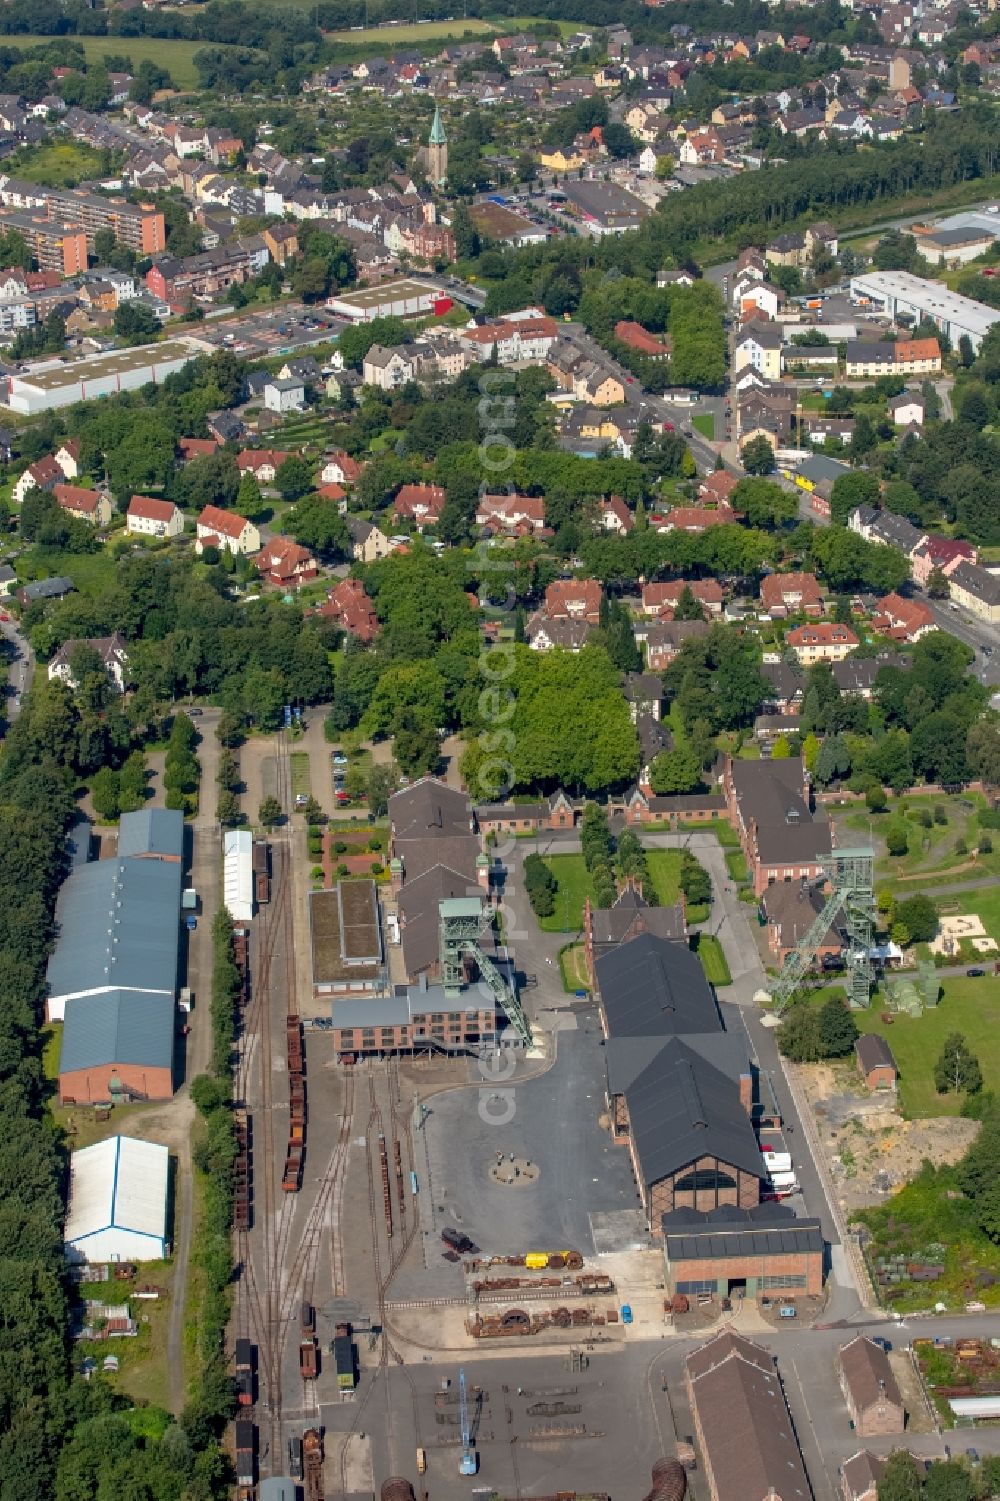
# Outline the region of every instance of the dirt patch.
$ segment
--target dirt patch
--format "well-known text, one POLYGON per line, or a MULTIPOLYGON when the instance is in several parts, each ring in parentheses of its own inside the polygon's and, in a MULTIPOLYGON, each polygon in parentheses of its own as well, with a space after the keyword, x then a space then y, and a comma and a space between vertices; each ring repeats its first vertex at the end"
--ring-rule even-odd
POLYGON ((848 1211, 882 1203, 888 1195, 916 1177, 925 1159, 938 1166, 954 1163, 962 1157, 979 1130, 977 1122, 956 1117, 937 1117, 932 1120, 905 1120, 896 1108, 894 1095, 872 1094, 857 1089, 857 1074, 850 1064, 799 1065, 798 1076, 812 1107, 818 1133, 841 1202, 848 1211))

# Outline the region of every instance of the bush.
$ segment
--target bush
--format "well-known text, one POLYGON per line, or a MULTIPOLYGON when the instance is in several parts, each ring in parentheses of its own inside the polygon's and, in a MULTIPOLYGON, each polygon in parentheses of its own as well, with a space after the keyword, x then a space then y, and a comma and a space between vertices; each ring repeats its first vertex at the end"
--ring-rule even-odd
POLYGON ((555 910, 555 898, 558 887, 557 880, 542 858, 536 854, 529 854, 524 860, 524 875, 525 889, 536 917, 542 918, 551 916, 555 910))
POLYGON ((888 854, 892 857, 897 858, 907 855, 908 850, 908 838, 906 828, 901 820, 891 824, 886 832, 886 842, 888 854))
POLYGON ((946 826, 948 821, 946 807, 941 804, 934 805, 933 815, 934 823, 940 826, 946 826))
POLYGON ((321 881, 324 876, 324 871, 322 866, 316 865, 311 868, 310 875, 310 879, 321 881))
POLYGON ((978 842, 978 850, 980 854, 990 854, 993 850, 993 843, 991 837, 988 833, 983 832, 979 835, 978 842))
POLYGON ((919 819, 920 823, 923 828, 928 829, 932 828, 933 820, 931 810, 926 807, 920 809, 919 819))
POLYGON ((868 786, 865 791, 865 802, 869 811, 875 813, 884 811, 887 806, 887 796, 881 785, 874 783, 868 786))

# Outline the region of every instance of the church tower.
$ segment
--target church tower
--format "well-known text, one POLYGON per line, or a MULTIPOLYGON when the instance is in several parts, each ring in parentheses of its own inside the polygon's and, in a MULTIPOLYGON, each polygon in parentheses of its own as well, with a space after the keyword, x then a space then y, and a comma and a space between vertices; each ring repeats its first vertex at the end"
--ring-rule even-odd
POLYGON ((447 140, 440 114, 439 106, 436 104, 426 155, 428 177, 433 186, 438 187, 443 186, 447 178, 448 162, 448 151, 447 140))

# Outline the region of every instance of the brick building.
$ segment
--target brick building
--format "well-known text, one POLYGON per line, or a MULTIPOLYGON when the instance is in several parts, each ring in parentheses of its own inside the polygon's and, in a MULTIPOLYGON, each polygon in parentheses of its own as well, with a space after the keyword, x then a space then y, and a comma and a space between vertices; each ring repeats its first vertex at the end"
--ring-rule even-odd
POLYGON ((882 1345, 864 1335, 859 1336, 840 1348, 838 1364, 840 1383, 855 1430, 859 1436, 887 1435, 904 1432, 906 1414, 899 1388, 887 1353, 882 1345))
POLYGON ((796 1219, 788 1205, 768 1201, 746 1211, 728 1205, 706 1213, 682 1209, 664 1215, 661 1222, 665 1262, 665 1280, 668 1291, 694 1297, 705 1293, 721 1299, 740 1293, 751 1299, 763 1295, 791 1300, 798 1296, 820 1296, 823 1285, 824 1242, 819 1219, 796 1219))
POLYGON ((728 1329, 696 1350, 686 1360, 685 1381, 698 1443, 703 1457, 708 1493, 712 1501, 810 1501, 812 1494, 774 1357, 762 1347, 728 1329))
POLYGON ((738 1033, 725 1031, 722 1014, 696 955, 685 944, 666 940, 645 932, 611 949, 594 963, 602 1028, 605 1035, 606 1090, 615 1141, 627 1146, 640 1196, 652 1234, 659 1235, 663 1214, 678 1208, 709 1210, 728 1203, 746 1209, 758 1203, 766 1172, 751 1121, 754 1099, 754 1074, 738 1033))
POLYGON ((892 1089, 896 1087, 898 1071, 894 1056, 888 1042, 878 1034, 871 1033, 860 1036, 855 1043, 855 1051, 859 1069, 865 1081, 866 1086, 871 1090, 892 1089))
POLYGON ((829 856, 832 846, 831 827, 823 810, 815 810, 802 758, 794 757, 785 759, 757 761, 727 759, 722 781, 730 819, 738 834, 749 867, 755 895, 761 896, 773 881, 815 881, 823 874, 821 861, 829 856))

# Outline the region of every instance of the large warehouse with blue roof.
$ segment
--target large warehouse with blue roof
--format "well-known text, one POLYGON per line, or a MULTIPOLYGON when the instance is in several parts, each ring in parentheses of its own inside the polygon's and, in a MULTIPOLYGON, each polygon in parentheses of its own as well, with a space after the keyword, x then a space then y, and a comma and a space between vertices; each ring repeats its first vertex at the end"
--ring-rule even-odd
POLYGON ((87 1103, 125 1097, 163 1100, 173 1094, 175 1009, 178 981, 181 883, 183 871, 183 819, 179 810, 145 809, 121 817, 117 856, 92 863, 75 863, 64 883, 56 905, 56 945, 48 964, 48 1020, 64 1022, 60 1062, 60 1096, 64 1103, 87 1103))

